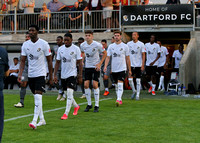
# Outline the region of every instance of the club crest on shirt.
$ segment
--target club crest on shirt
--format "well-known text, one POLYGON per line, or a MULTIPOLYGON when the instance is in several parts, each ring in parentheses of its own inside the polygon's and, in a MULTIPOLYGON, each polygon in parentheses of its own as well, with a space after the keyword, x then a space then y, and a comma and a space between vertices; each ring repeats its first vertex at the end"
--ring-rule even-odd
POLYGON ((137 47, 138 50, 140 47, 137 47))
POLYGON ((153 48, 154 51, 156 48, 153 48))
POLYGON ((37 52, 41 51, 41 48, 39 48, 38 47, 37 52))
POLYGON ((122 48, 119 50, 122 51, 124 49, 122 48))
POLYGON ((94 49, 93 47, 92 52, 95 52, 95 48, 94 49))
POLYGON ((71 52, 70 55, 73 55, 74 53, 75 52, 71 52))

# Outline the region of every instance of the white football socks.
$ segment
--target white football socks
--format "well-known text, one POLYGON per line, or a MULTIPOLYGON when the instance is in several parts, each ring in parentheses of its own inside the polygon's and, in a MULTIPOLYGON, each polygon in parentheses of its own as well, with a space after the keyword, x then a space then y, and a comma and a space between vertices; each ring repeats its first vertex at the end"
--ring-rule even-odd
POLYGON ((118 84, 115 84, 115 89, 117 97, 118 95, 118 84))
POLYGON ((129 82, 130 87, 131 86, 133 93, 135 93, 136 92, 133 80, 133 78, 128 78, 129 82))
POLYGON ((95 106, 99 107, 99 88, 95 89, 94 90, 94 94, 95 102, 95 106))
POLYGON ((152 81, 151 81, 149 82, 148 82, 151 87, 152 85, 152 81))
POLYGON ((41 118, 40 119, 45 117, 42 117, 43 113, 43 111, 41 114, 42 106, 42 95, 40 94, 35 94, 34 97, 35 106, 34 110, 34 114, 33 121, 36 122, 37 122, 39 114, 41 118))
POLYGON ((152 91, 155 91, 156 84, 152 84, 152 91))
POLYGON ((85 89, 85 95, 89 106, 90 105, 91 106, 92 105, 91 100, 91 89, 89 88, 87 89, 85 89))
POLYGON ((137 88, 137 92, 136 96, 139 97, 140 93, 141 85, 141 79, 140 78, 136 78, 137 88))
POLYGON ((71 106, 74 100, 73 95, 74 90, 69 88, 68 88, 66 93, 65 94, 67 95, 67 99, 66 106, 65 114, 68 115, 69 111, 70 113, 71 106))
POLYGON ((122 100, 123 88, 123 83, 118 83, 118 87, 117 100, 120 101, 122 100))
POLYGON ((159 87, 157 88, 161 89, 161 87, 164 88, 164 76, 161 76, 160 78, 159 87))

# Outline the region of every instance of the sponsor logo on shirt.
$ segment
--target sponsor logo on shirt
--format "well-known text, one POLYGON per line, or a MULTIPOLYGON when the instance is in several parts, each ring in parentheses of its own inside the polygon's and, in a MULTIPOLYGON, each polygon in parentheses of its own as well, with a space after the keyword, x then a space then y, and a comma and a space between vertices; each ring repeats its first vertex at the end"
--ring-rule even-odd
POLYGON ((113 57, 119 57, 121 56, 116 53, 113 53, 113 57))
POLYGON ((134 54, 138 54, 138 52, 135 52, 133 49, 131 52, 132 56, 134 54))
POLYGON ((38 57, 34 56, 31 54, 29 56, 30 61, 31 60, 38 60, 38 57))
POLYGON ((63 63, 70 62, 71 62, 71 59, 66 59, 64 56, 63 59, 63 63))
POLYGON ((86 52, 86 57, 90 58, 89 57, 91 56, 87 53, 86 52))

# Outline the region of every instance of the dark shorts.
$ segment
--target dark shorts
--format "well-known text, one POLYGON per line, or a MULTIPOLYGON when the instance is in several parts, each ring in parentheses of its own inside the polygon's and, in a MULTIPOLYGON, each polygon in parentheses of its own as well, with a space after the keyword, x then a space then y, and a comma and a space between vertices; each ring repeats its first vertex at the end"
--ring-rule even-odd
POLYGON ((146 75, 153 76, 154 75, 155 77, 157 70, 157 66, 146 66, 146 75))
POLYGON ((114 83, 118 83, 118 80, 123 81, 124 81, 126 73, 125 71, 121 71, 123 72, 118 72, 114 73, 113 71, 112 75, 114 82, 114 83))
POLYGON ((70 88, 74 90, 75 90, 76 86, 76 77, 72 76, 66 79, 61 79, 63 90, 65 91, 68 89, 66 88, 70 88))
POLYGON ((45 92, 45 76, 39 76, 41 77, 29 78, 28 77, 29 86, 31 90, 31 91, 34 95, 36 90, 39 91, 45 92))
POLYGON ((163 71, 164 74, 165 70, 163 66, 162 67, 158 67, 157 70, 160 75, 163 71))
POLYGON ((90 81, 93 80, 99 82, 100 72, 101 71, 96 71, 95 68, 85 68, 85 81, 90 80, 90 81))
POLYGON ((174 67, 173 72, 177 72, 179 75, 179 68, 175 68, 174 67))
POLYGON ((136 78, 141 78, 142 71, 141 73, 141 67, 131 67, 132 76, 134 76, 132 77, 136 76, 136 78))

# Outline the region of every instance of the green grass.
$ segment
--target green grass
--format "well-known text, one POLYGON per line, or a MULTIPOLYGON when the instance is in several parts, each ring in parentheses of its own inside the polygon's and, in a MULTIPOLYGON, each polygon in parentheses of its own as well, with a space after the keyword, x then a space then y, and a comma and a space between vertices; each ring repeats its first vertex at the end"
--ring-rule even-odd
MULTIPOLYGON (((28 125, 32 118, 32 116, 5 122, 3 138, 2 143, 105 143, 122 143, 191 143, 200 142, 200 121, 199 123, 200 116, 199 112, 200 106, 200 100, 194 100, 192 97, 188 98, 184 98, 176 96, 165 96, 160 93, 156 96, 149 95, 145 92, 142 92, 141 98, 142 100, 138 101, 130 100, 130 91, 125 91, 124 96, 123 105, 119 107, 115 107, 114 91, 106 98, 113 98, 108 100, 100 102, 100 113, 94 113, 91 111, 87 113, 83 112, 86 106, 82 104, 78 116, 72 116, 73 108, 69 115, 69 119, 62 121, 60 118, 64 112, 65 109, 46 113, 44 113, 47 124, 46 126, 39 127, 35 130, 30 129, 28 125)), ((18 91, 12 92, 6 90, 4 94, 5 106, 5 120, 11 118, 28 114, 32 114, 34 107, 33 96, 27 95, 25 99, 25 108, 19 109, 14 108, 13 104, 17 103, 19 99, 18 91)), ((61 107, 65 107, 65 102, 55 101, 56 97, 54 91, 43 95, 43 105, 44 111, 61 107)), ((75 93, 76 99, 78 103, 86 102, 86 100, 77 98, 81 93, 75 93)))

